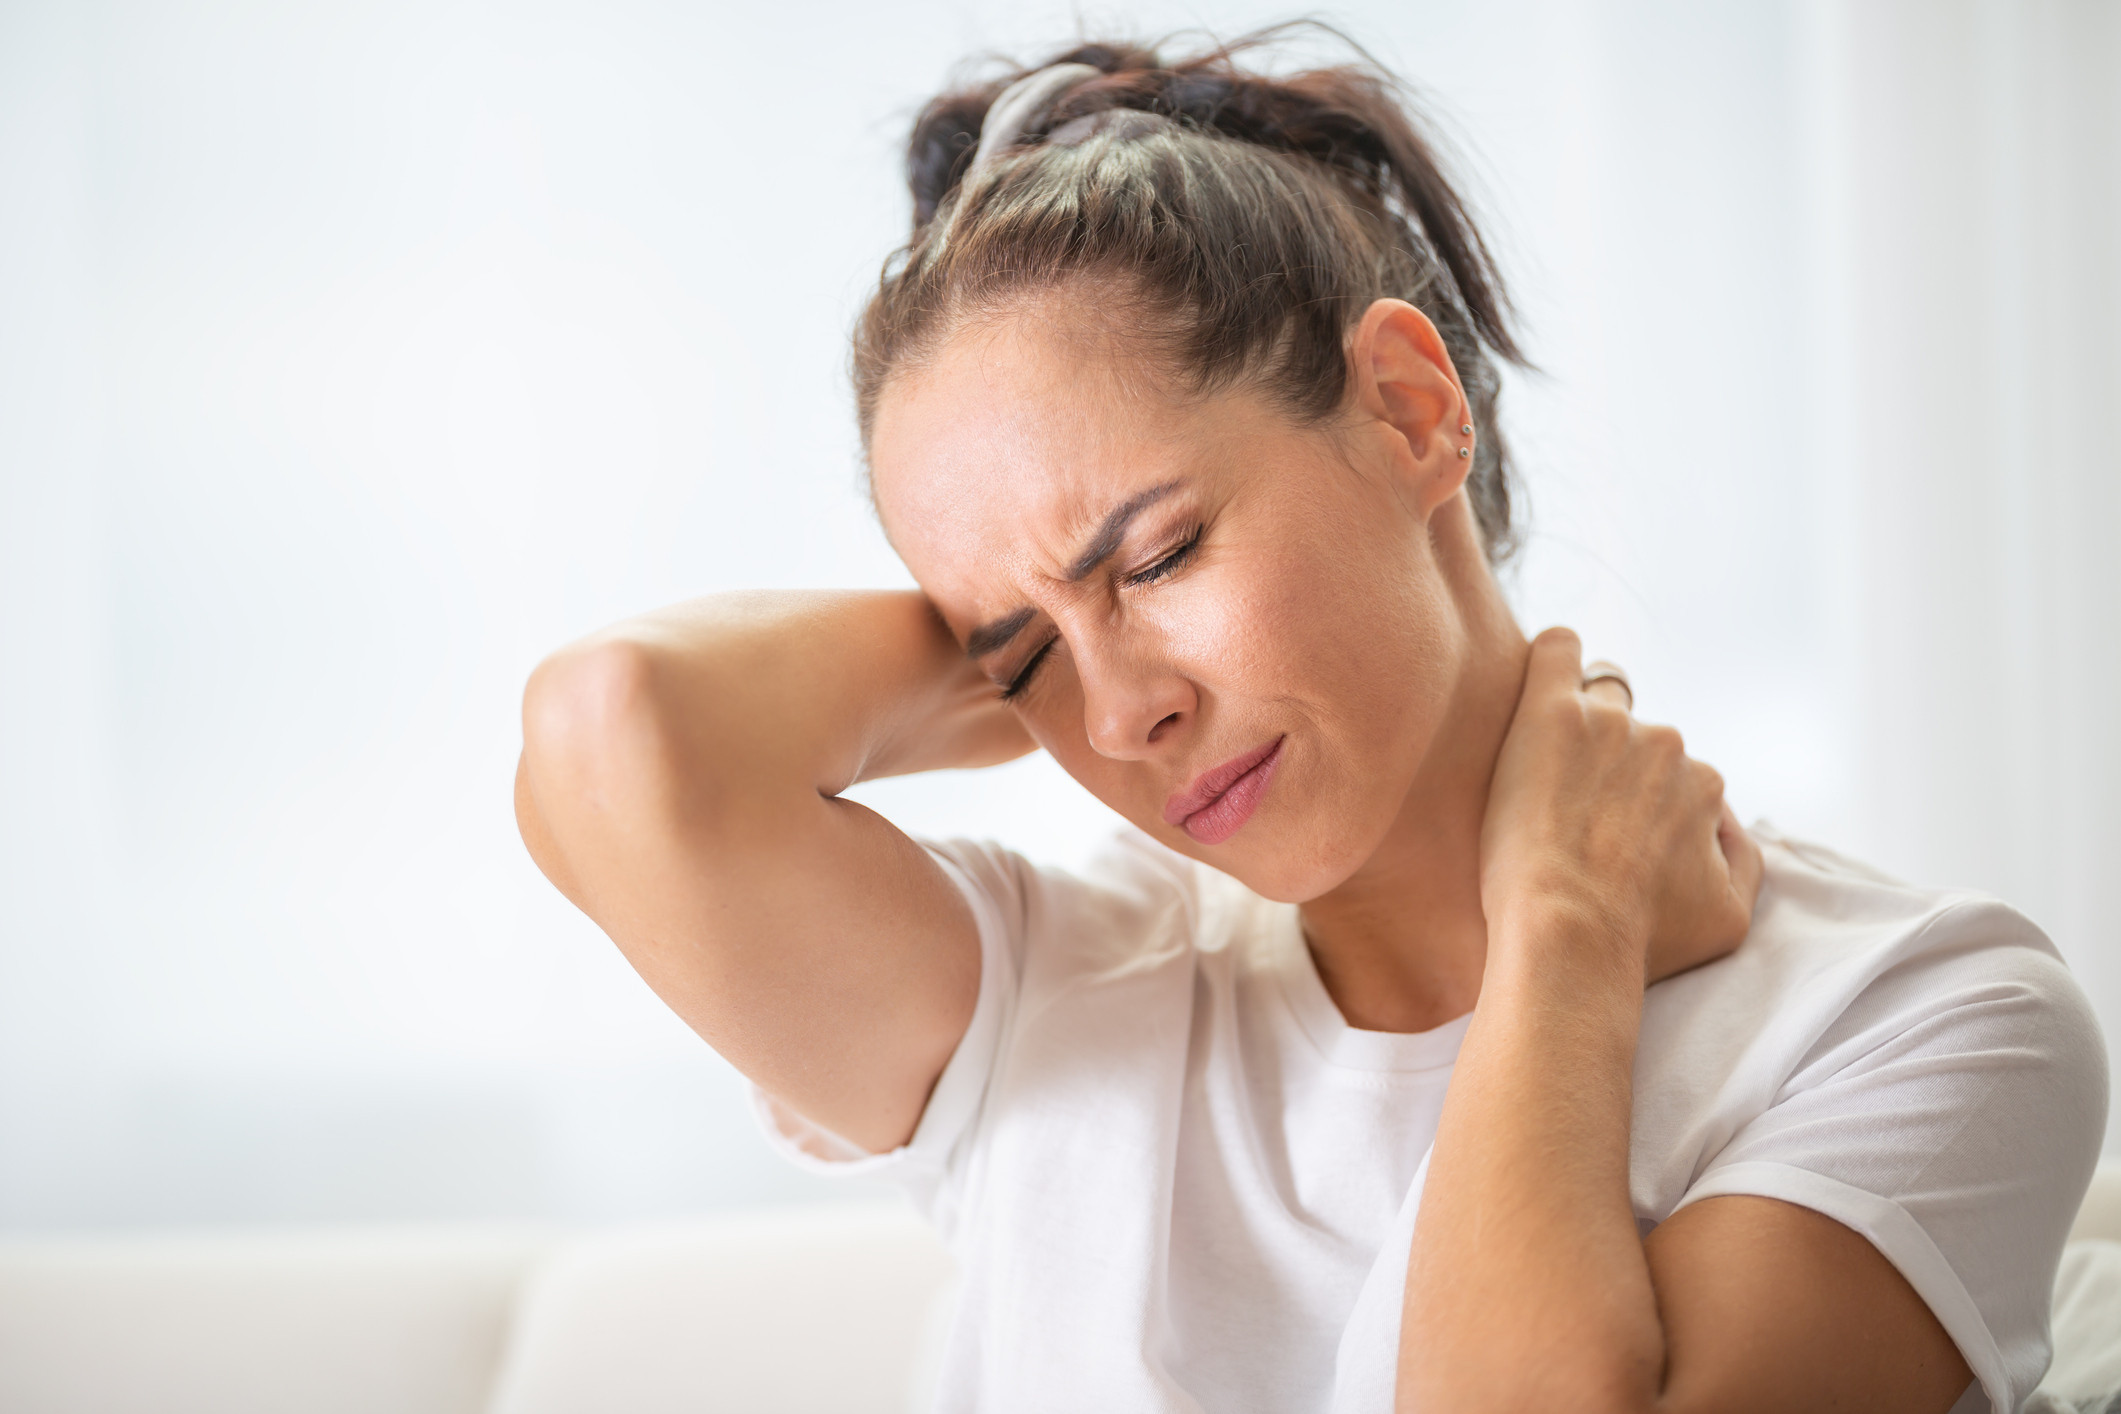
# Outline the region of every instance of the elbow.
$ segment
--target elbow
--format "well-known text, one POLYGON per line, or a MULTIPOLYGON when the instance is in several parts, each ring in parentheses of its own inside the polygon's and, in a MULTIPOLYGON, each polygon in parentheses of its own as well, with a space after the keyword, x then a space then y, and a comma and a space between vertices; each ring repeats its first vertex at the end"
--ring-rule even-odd
POLYGON ((523 768, 541 802, 572 801, 608 808, 657 790, 670 750, 653 651, 644 644, 621 637, 605 637, 565 648, 542 662, 529 678, 523 700, 523 768))

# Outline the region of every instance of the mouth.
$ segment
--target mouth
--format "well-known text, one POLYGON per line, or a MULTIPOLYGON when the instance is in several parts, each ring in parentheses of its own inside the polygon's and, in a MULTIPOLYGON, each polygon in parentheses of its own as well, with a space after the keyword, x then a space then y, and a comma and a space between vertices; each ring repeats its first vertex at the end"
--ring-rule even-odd
POLYGON ((1203 773, 1184 791, 1172 796, 1163 811, 1166 823, 1182 828, 1196 842, 1207 845, 1220 844, 1232 836, 1249 820, 1265 792, 1279 760, 1285 737, 1280 737, 1203 773))

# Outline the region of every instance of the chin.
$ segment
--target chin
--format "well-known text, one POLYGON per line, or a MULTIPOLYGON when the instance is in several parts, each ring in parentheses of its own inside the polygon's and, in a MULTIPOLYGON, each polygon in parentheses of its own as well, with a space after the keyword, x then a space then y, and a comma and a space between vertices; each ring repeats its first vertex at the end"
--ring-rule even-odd
POLYGON ((1323 832, 1262 830, 1257 838, 1248 840, 1244 835, 1269 821, 1255 820, 1224 846, 1206 848, 1191 844, 1184 852, 1227 873, 1261 896, 1275 902, 1303 904, 1330 892, 1351 878, 1374 852, 1377 844, 1348 839, 1342 831, 1323 832))

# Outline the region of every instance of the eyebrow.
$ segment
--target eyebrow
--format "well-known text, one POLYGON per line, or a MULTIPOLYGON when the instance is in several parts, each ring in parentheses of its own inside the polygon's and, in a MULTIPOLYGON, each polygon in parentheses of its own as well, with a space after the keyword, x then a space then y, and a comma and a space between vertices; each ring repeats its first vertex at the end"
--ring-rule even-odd
POLYGON ((1029 608, 1022 608, 1000 619, 978 627, 967 637, 966 656, 976 659, 987 655, 1006 645, 1032 619, 1034 611, 1029 608))
MULTIPOLYGON (((1143 511, 1175 491, 1184 483, 1177 478, 1144 490, 1108 512, 1066 574, 1069 583, 1081 581, 1117 552, 1132 521, 1143 511)), ((1035 616, 1032 608, 1023 608, 974 629, 967 637, 966 650, 968 658, 981 658, 1006 645, 1035 616)))

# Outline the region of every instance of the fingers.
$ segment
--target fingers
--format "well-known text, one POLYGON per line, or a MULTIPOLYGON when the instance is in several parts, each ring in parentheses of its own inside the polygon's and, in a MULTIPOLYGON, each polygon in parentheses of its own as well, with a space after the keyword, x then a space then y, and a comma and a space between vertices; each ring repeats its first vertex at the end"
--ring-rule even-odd
POLYGON ((1583 690, 1588 697, 1631 712, 1634 705, 1631 688, 1625 671, 1616 664, 1606 660, 1596 660, 1583 667, 1583 690))
POLYGON ((1718 841, 1729 867, 1736 900, 1750 919, 1763 883, 1764 862, 1760 847, 1744 829, 1726 799, 1722 807, 1718 830, 1718 841))
POLYGON ((1562 626, 1545 629, 1532 643, 1524 692, 1527 699, 1578 691, 1591 700, 1632 712, 1632 693, 1620 669, 1602 661, 1587 668, 1582 661, 1582 644, 1575 632, 1562 626), (1587 674, 1594 679, 1586 684, 1587 674))
POLYGON ((1523 695, 1527 701, 1557 697, 1561 694, 1578 692, 1582 685, 1582 654, 1580 638, 1565 626, 1545 629, 1532 641, 1523 695))

